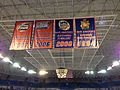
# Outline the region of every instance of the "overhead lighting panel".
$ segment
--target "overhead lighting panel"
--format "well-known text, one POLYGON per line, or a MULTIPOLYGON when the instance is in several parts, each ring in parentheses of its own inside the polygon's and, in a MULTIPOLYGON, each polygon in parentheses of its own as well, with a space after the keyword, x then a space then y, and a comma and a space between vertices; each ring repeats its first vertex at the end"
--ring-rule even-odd
POLYGON ((90 74, 94 74, 94 71, 90 71, 90 74))
POLYGON ((86 71, 85 74, 90 74, 90 71, 86 71))
POLYGON ((87 71, 84 73, 89 75, 90 74, 94 74, 94 71, 87 71))
POLYGON ((0 54, 0 58, 5 58, 1 55, 3 54, 0 54))
POLYGON ((13 62, 7 57, 6 57, 2 59, 4 60, 2 61, 7 62, 13 64, 13 62))
POLYGON ((22 72, 23 71, 27 71, 28 70, 24 67, 21 67, 22 72))
POLYGON ((112 68, 110 65, 107 69, 107 70, 111 70, 112 68))
POLYGON ((39 75, 44 75, 48 74, 48 72, 44 70, 40 70, 39 73, 39 75))
POLYGON ((101 69, 103 70, 98 71, 98 73, 103 73, 103 74, 107 72, 105 69, 101 69))
POLYGON ((35 74, 37 73, 33 70, 28 70, 28 73, 31 74, 35 74))
POLYGON ((21 68, 19 64, 20 63, 15 63, 14 62, 13 67, 17 68, 21 68))
POLYGON ((120 65, 119 61, 114 61, 112 65, 112 67, 114 67, 120 65))

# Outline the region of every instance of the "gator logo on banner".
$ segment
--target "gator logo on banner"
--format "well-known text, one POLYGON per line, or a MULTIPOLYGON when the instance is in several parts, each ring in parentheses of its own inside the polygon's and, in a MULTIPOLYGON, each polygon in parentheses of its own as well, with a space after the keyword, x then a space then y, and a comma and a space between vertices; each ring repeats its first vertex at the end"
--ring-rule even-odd
POLYGON ((83 21, 81 21, 80 27, 84 30, 89 29, 90 25, 89 20, 83 19, 83 21))
POLYGON ((98 48, 98 42, 96 34, 95 25, 95 19, 93 18, 77 18, 76 20, 75 18, 76 32, 76 47, 81 48, 98 48))
POLYGON ((57 48, 73 48, 73 19, 57 19, 59 20, 55 20, 55 38, 54 47, 57 48))
POLYGON ((51 20, 36 20, 35 23, 35 27, 34 31, 35 29, 34 33, 33 48, 48 48, 46 49, 52 48, 53 39, 52 41, 53 35, 53 22, 55 21, 51 20))
POLYGON ((11 50, 21 50, 30 49, 30 42, 33 28, 33 23, 35 22, 31 21, 17 21, 15 25, 14 31, 11 44, 10 49, 11 50))
POLYGON ((59 22, 59 28, 62 30, 69 30, 70 29, 70 25, 67 21, 63 20, 62 20, 60 21, 59 22))

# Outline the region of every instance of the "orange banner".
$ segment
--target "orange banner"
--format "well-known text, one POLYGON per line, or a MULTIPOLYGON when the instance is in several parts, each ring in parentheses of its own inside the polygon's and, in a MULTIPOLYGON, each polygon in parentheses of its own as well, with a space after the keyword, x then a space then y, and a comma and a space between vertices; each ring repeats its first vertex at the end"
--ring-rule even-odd
POLYGON ((14 31, 11 44, 10 49, 11 50, 21 50, 30 49, 30 44, 33 27, 33 23, 35 22, 31 21, 17 21, 15 25, 14 31))
POLYGON ((46 49, 51 48, 52 48, 53 39, 52 41, 53 35, 53 22, 55 21, 51 20, 36 20, 35 22, 34 37, 33 44, 33 48, 48 48, 46 49))

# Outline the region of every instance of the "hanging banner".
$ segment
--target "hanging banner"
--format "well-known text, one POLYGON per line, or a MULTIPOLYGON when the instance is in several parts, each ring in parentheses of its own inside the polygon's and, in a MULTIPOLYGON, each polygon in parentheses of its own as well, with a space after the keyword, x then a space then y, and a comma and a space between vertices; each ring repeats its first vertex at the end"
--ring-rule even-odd
POLYGON ((77 18, 79 19, 75 19, 76 33, 76 47, 79 48, 98 48, 98 41, 96 36, 95 23, 95 19, 93 18, 77 18))
POLYGON ((36 20, 35 23, 34 33, 33 48, 44 48, 48 49, 52 48, 52 47, 53 39, 52 41, 53 35, 53 22, 55 21, 51 20, 36 20))
POLYGON ((54 47, 57 48, 73 48, 73 34, 74 36, 73 29, 73 19, 58 19, 60 20, 55 20, 55 40, 54 47))
POLYGON ((33 23, 35 22, 31 21, 17 21, 15 25, 14 31, 11 44, 10 49, 11 50, 21 50, 30 49, 30 43, 31 39, 30 41, 31 37, 33 28, 33 23))

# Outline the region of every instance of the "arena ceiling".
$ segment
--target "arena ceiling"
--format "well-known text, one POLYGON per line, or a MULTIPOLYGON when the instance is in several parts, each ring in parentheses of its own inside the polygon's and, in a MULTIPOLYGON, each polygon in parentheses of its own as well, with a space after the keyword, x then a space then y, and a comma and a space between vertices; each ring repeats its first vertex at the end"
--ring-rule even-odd
MULTIPOLYGON (((120 46, 119 48, 120 42, 120 11, 120 0, 0 0, 0 12, 1 10, 0 17, 0 52, 4 55, 2 56, 10 57, 12 61, 17 62, 18 62, 22 65, 28 67, 26 68, 33 69, 39 71, 40 69, 53 70, 60 67, 61 66, 69 69, 81 71, 92 70, 99 70, 103 68, 107 68, 107 66, 111 65, 114 60, 119 60, 120 52, 120 46), (32 50, 34 49, 29 50, 15 51, 9 51, 9 47, 12 39, 13 29, 14 31, 15 22, 19 20, 26 20, 47 19, 64 18, 85 17, 90 17, 90 16, 95 18, 96 20, 96 29, 98 37, 100 47, 97 49, 73 49, 75 48, 69 49, 47 49, 42 50, 40 49, 32 50)), ((1 60, 0 65, 0 69, 1 73, 4 73, 18 75, 26 75, 26 74, 12 67, 11 65, 4 63, 1 60)), ((120 70, 115 69, 118 71, 120 70)))

